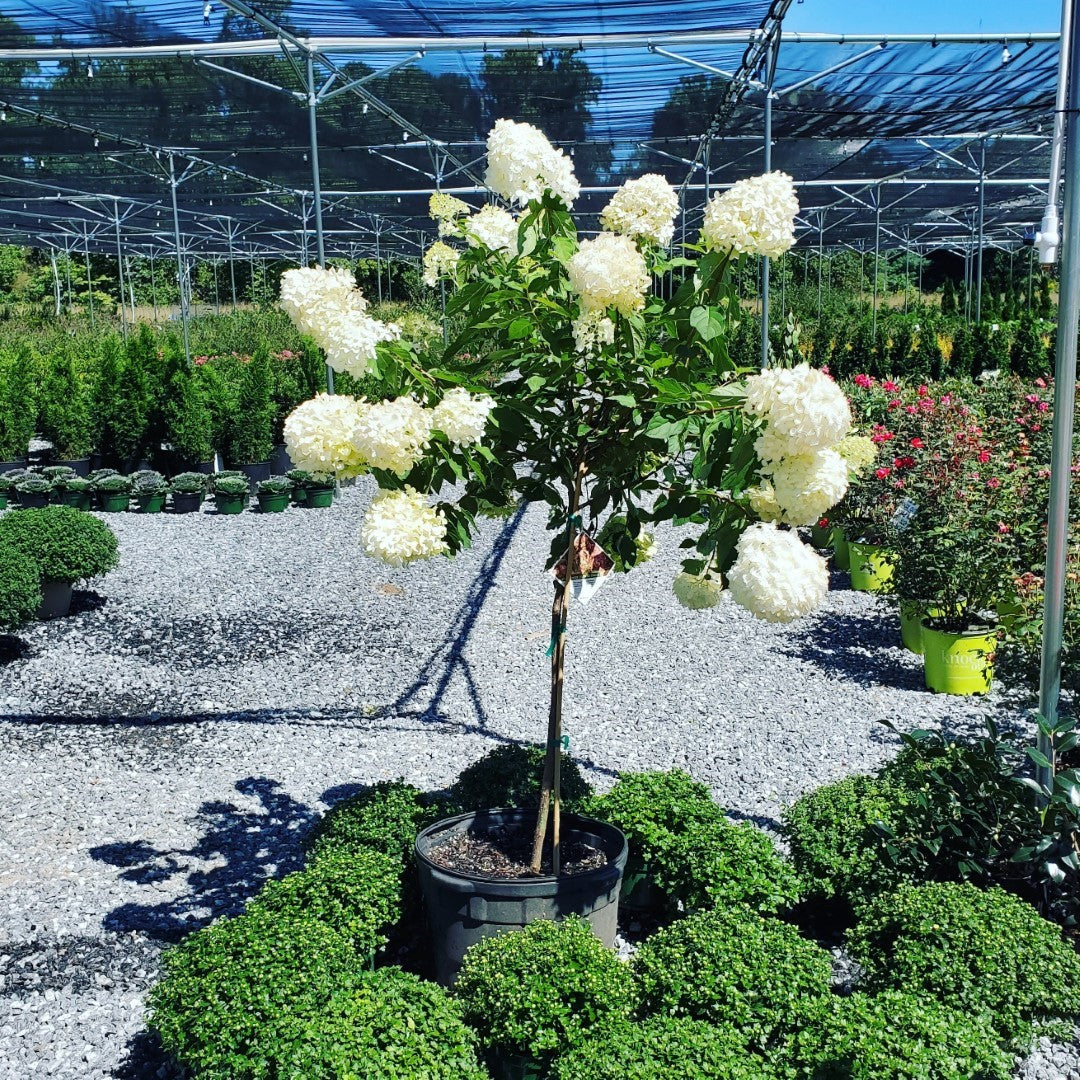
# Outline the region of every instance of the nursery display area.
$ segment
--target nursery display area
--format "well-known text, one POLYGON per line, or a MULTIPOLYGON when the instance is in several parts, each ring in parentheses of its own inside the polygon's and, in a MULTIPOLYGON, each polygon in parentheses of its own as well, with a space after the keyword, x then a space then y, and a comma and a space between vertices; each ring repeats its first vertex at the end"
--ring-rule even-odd
POLYGON ((684 0, 642 34, 640 4, 574 8, 334 3, 123 6, 106 1, 85 13, 23 6, 0 20, 0 153, 15 156, 0 181, 0 575, 0 1080, 844 1080, 1080 1080, 1080 567, 1076 539, 1075 355, 1080 303, 1080 43, 1066 11, 1061 35, 784 39, 789 0, 684 0))

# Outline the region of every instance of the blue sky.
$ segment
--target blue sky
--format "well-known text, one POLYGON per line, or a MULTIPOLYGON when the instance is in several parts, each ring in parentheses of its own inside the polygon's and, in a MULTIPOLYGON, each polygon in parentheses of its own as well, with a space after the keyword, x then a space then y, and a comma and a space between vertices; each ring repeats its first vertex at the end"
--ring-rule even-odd
POLYGON ((805 0, 792 4, 784 25, 792 30, 861 33, 990 33, 1007 32, 1015 34, 1026 32, 1056 31, 1060 28, 1061 4, 1052 0, 1029 0, 1021 5, 1013 0, 868 0, 805 0))

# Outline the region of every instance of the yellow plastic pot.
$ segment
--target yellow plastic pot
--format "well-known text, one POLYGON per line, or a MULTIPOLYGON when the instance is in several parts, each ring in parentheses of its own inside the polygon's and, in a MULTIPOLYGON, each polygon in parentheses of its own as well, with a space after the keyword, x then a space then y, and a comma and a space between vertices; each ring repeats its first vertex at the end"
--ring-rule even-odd
POLYGON ((889 591, 895 568, 895 556, 885 548, 871 544, 848 542, 848 546, 851 583, 853 590, 877 593, 889 591))
POLYGON ((925 618, 940 615, 940 609, 934 608, 927 608, 914 601, 901 601, 899 610, 901 639, 904 648, 917 655, 923 655, 923 642, 921 621, 925 618))
POLYGON ((958 634, 940 631, 928 626, 924 620, 921 628, 922 632, 925 680, 928 689, 938 692, 965 696, 988 693, 992 682, 994 657, 996 647, 996 633, 983 627, 958 634))
POLYGON ((831 540, 834 562, 838 570, 846 571, 849 569, 849 546, 842 527, 834 527, 831 534, 831 540))

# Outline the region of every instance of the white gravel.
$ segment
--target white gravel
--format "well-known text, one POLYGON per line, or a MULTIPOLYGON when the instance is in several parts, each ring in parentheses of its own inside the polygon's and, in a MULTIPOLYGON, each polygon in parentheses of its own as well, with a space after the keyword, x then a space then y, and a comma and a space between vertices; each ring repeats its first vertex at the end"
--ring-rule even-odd
MULTIPOLYGON (((296 865, 300 837, 323 808, 361 784, 401 776, 423 788, 443 787, 467 763, 501 740, 541 740, 545 729, 551 583, 541 568, 549 544, 543 507, 484 525, 476 546, 456 559, 393 571, 360 556, 355 534, 372 488, 360 482, 330 510, 233 517, 106 515, 121 538, 121 567, 77 598, 76 615, 26 630, 24 654, 0 669, 0 1080, 173 1076, 142 1037, 141 996, 153 980, 162 943, 241 905, 265 878, 296 865)), ((734 814, 769 826, 799 793, 849 773, 872 769, 896 750, 880 719, 908 728, 977 729, 986 709, 1012 709, 1000 696, 985 702, 935 696, 922 689, 920 661, 899 648, 896 618, 885 603, 840 588, 830 595, 822 612, 794 628, 762 624, 728 602, 706 613, 681 610, 669 589, 679 560, 673 536, 662 532, 658 559, 603 588, 588 607, 573 609, 567 640, 566 731, 595 784, 606 787, 619 769, 683 767, 705 782, 734 814)), ((1080 1077, 1080 1051, 1052 1047, 1025 1066, 1028 1080, 1080 1077)))

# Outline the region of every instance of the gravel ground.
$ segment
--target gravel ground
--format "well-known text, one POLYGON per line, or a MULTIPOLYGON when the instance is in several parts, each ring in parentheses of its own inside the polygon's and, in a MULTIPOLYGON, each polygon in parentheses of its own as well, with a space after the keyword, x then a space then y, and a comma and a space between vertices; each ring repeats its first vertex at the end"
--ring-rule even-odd
MULTIPOLYGON (((500 742, 543 738, 551 580, 540 571, 548 545, 542 508, 485 524, 474 548, 457 558, 405 570, 390 570, 360 556, 355 533, 372 489, 360 482, 330 512, 291 510, 279 515, 107 516, 121 539, 121 568, 77 596, 72 617, 30 628, 0 668, 0 974, 0 1078, 172 1077, 143 1032, 142 1003, 164 945, 222 913, 236 911, 265 879, 296 866, 301 836, 326 806, 375 780, 402 777, 424 788, 443 788, 463 766, 500 742)), ((878 721, 957 732, 977 729, 987 708, 1018 714, 1019 705, 997 694, 987 702, 934 696, 922 688, 920 662, 899 648, 896 619, 886 604, 837 587, 819 614, 792 628, 762 624, 727 601, 709 612, 684 612, 669 591, 679 557, 674 537, 664 532, 655 561, 604 587, 586 608, 574 608, 568 634, 567 731, 594 784, 605 787, 618 769, 683 767, 708 784, 733 815, 772 827, 782 807, 813 786, 875 766, 895 751, 895 739, 878 721)), ((1080 1042, 1034 1054, 1021 1073, 1030 1080, 1080 1079, 1080 1042)))

